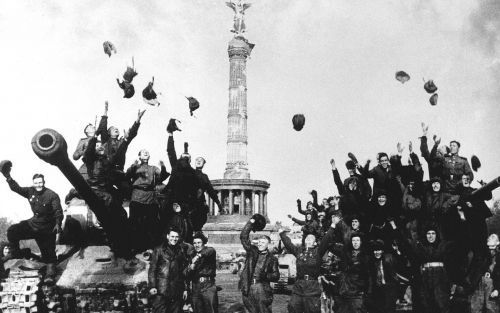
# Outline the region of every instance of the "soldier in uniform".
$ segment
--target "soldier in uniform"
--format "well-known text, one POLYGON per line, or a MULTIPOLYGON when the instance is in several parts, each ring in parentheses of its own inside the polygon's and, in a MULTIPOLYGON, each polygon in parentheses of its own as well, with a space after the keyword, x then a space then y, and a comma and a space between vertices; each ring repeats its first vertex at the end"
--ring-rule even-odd
POLYGON ((499 312, 498 298, 500 287, 500 267, 498 264, 500 260, 498 257, 498 247, 500 243, 498 236, 499 235, 493 234, 488 237, 487 243, 490 253, 486 258, 476 259, 476 261, 471 264, 469 277, 469 281, 474 291, 471 297, 470 303, 471 307, 471 313, 475 313, 488 312, 488 313, 499 312))
POLYGON ((320 298, 321 292, 321 286, 318 279, 322 263, 322 259, 327 249, 329 243, 333 242, 335 229, 333 225, 317 247, 315 234, 307 234, 303 246, 299 248, 292 243, 289 237, 285 234, 283 228, 278 231, 285 248, 296 257, 297 280, 293 287, 292 294, 288 306, 288 312, 306 313, 321 312, 321 306, 320 298))
POLYGON ((56 234, 62 231, 61 225, 63 217, 60 198, 54 191, 45 187, 45 182, 43 174, 35 174, 33 177, 33 187, 22 187, 10 176, 11 166, 2 168, 2 173, 6 178, 11 190, 17 193, 28 200, 34 215, 32 218, 20 222, 9 227, 7 231, 7 237, 10 244, 12 258, 20 257, 20 253, 19 240, 35 239, 41 252, 43 262, 47 263, 45 282, 49 283, 53 282, 55 274, 55 265, 57 258, 55 249, 56 243, 56 234))
POLYGON ((473 173, 467 159, 458 155, 460 147, 460 143, 454 140, 450 142, 450 153, 445 156, 444 160, 444 164, 445 190, 452 194, 456 194, 457 187, 460 185, 463 174, 468 174, 471 181, 474 179, 473 173))
MULTIPOLYGON (((206 192, 211 199, 215 202, 219 209, 219 212, 222 208, 222 206, 217 194, 212 185, 209 178, 202 170, 206 163, 206 160, 202 157, 197 157, 195 160, 195 172, 197 177, 200 184, 201 189, 202 193, 206 192)), ((193 224, 193 231, 200 231, 203 227, 207 220, 207 214, 209 213, 209 209, 204 195, 202 195, 201 200, 198 206, 193 215, 193 224)))
POLYGON ((242 292, 244 305, 250 313, 272 313, 273 292, 270 286, 270 282, 277 282, 280 276, 278 266, 278 261, 276 257, 270 253, 268 246, 271 239, 267 236, 262 236, 258 241, 256 246, 252 245, 249 236, 255 222, 255 219, 252 218, 244 227, 241 232, 240 237, 241 242, 246 252, 246 256, 245 264, 240 277, 239 287, 242 292))
POLYGON ((148 276, 150 294, 155 296, 153 300, 153 313, 182 313, 183 301, 187 299, 188 293, 188 288, 186 274, 192 249, 190 245, 180 241, 180 231, 174 228, 170 228, 166 233, 166 239, 163 244, 155 248, 152 255, 148 276))
POLYGON ((192 282, 192 300, 194 312, 201 313, 218 313, 218 301, 217 288, 215 284, 216 268, 216 252, 214 248, 206 246, 208 239, 202 232, 196 232, 193 237, 194 252, 193 253, 191 263, 188 268, 188 272, 189 278, 192 282))
POLYGON ((155 198, 155 187, 166 179, 169 175, 162 161, 160 161, 159 168, 148 164, 150 156, 149 152, 143 148, 138 154, 140 162, 136 161, 126 172, 126 178, 131 182, 132 188, 131 200, 129 207, 129 221, 134 233, 132 237, 136 241, 133 246, 139 252, 150 249, 159 244, 157 241, 159 229, 159 221, 158 217, 159 211, 158 205, 155 198))

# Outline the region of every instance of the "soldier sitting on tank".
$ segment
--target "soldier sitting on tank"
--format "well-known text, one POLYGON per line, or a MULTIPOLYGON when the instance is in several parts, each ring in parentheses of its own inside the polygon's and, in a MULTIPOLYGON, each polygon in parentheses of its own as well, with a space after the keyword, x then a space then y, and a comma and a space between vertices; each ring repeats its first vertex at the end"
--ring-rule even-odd
POLYGON ((129 221, 132 228, 133 247, 139 252, 151 249, 159 244, 160 232, 158 215, 159 211, 158 203, 155 198, 155 190, 156 186, 165 180, 170 175, 167 171, 163 162, 160 161, 159 168, 148 164, 150 157, 150 153, 144 149, 139 152, 139 161, 135 161, 126 172, 126 177, 130 182, 132 186, 132 190, 131 199, 129 207, 129 221))
POLYGON ((35 174, 33 177, 33 187, 22 187, 10 176, 11 166, 2 166, 2 173, 6 178, 11 190, 28 199, 30 203, 34 216, 27 220, 22 221, 9 227, 7 231, 7 237, 10 244, 12 258, 18 258, 21 256, 19 244, 19 240, 34 239, 36 242, 41 252, 43 262, 47 263, 46 275, 44 281, 47 283, 52 283, 55 275, 55 265, 57 258, 55 249, 56 243, 56 234, 61 232, 62 229, 61 224, 63 217, 61 202, 58 195, 53 191, 45 187, 45 182, 43 174, 35 174))
POLYGON ((209 212, 209 208, 206 200, 204 195, 205 191, 211 199, 216 203, 220 211, 222 207, 221 203, 217 195, 217 193, 214 189, 207 174, 203 173, 203 168, 206 164, 206 160, 202 157, 197 157, 195 160, 195 172, 197 177, 200 184, 201 189, 202 193, 199 205, 193 214, 193 231, 200 231, 203 227, 207 220, 207 215, 209 212))
MULTIPOLYGON (((137 135, 138 130, 140 126, 141 119, 146 110, 139 110, 135 121, 128 131, 124 131, 123 137, 120 137, 120 132, 118 128, 114 126, 109 127, 107 132, 103 131, 101 134, 101 141, 104 151, 104 153, 108 159, 113 160, 108 174, 111 182, 118 188, 126 199, 129 199, 131 190, 128 182, 125 177, 124 170, 127 149, 129 144, 137 135)), ((107 116, 103 116, 103 127, 107 128, 107 116)))
POLYGON ((445 179, 445 190, 453 194, 457 194, 457 188, 460 184, 461 180, 463 174, 468 174, 471 181, 474 179, 474 176, 468 161, 467 158, 459 156, 458 154, 461 146, 459 142, 455 140, 450 142, 450 153, 444 156, 444 171, 443 175, 445 179))

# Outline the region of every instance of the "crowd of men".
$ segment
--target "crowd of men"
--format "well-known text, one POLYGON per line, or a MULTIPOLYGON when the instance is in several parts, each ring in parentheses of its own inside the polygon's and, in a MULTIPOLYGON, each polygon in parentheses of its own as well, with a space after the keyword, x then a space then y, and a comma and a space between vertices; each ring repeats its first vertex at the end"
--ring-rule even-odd
POLYGON ((397 145, 398 153, 389 157, 387 153, 378 153, 378 164, 370 169, 369 160, 363 167, 351 152, 346 167, 350 175, 342 181, 335 160, 330 161, 333 177, 339 196, 326 198, 319 205, 316 191, 311 192, 313 200, 303 210, 301 201, 297 200, 298 212, 304 216, 304 220, 289 216, 295 223, 302 225, 302 247, 296 247, 281 229, 280 235, 286 249, 297 257, 297 278, 288 307, 289 312, 395 312, 397 304, 411 300, 413 312, 499 312, 498 297, 500 285, 500 266, 497 261, 497 253, 500 242, 497 234, 488 235, 486 219, 492 215, 485 202, 493 197, 490 191, 476 191, 470 186, 474 176, 467 159, 459 155, 460 145, 459 141, 451 141, 448 147, 440 145, 440 139, 434 135, 434 143, 429 152, 427 135, 429 126, 422 124, 422 135, 420 145, 421 156, 426 160, 430 179, 423 182, 424 169, 410 142, 408 164, 402 164, 402 144, 397 145), (411 299, 404 299, 408 286, 411 286, 411 299), (372 187, 368 180, 373 179, 372 187))
MULTIPOLYGON (((408 164, 402 162, 403 147, 398 143, 396 155, 378 153, 378 164, 371 169, 369 160, 363 167, 351 152, 346 167, 350 176, 342 180, 334 160, 330 161, 334 180, 339 196, 326 197, 319 205, 317 192, 311 192, 312 199, 303 210, 301 201, 297 200, 298 212, 305 216, 304 220, 288 216, 302 227, 302 244, 294 245, 283 229, 279 230, 280 238, 287 252, 296 256, 297 277, 288 306, 289 312, 395 312, 397 302, 404 303, 407 287, 411 286, 411 300, 414 312, 451 312, 455 297, 466 297, 472 312, 498 312, 498 296, 500 284, 500 269, 497 265, 498 235, 488 235, 485 219, 492 215, 484 201, 492 198, 491 192, 477 192, 470 186, 474 176, 467 159, 459 155, 460 143, 452 140, 448 147, 440 146, 440 139, 436 137, 430 152, 427 138, 428 126, 423 124, 420 151, 428 166, 429 180, 424 182, 424 169, 410 142, 408 164)), ((170 174, 161 160, 158 167, 149 164, 150 154, 145 148, 138 151, 138 159, 125 171, 125 156, 131 141, 137 136, 144 111, 139 111, 132 127, 121 136, 117 127, 108 127, 108 103, 98 126, 88 124, 84 130, 86 137, 80 140, 73 156, 74 160, 84 160, 80 172, 92 190, 116 219, 115 224, 130 230, 130 237, 122 239, 131 243, 126 252, 120 245, 110 246, 117 256, 128 258, 148 250, 152 251, 148 279, 154 312, 181 312, 183 304, 190 297, 195 312, 218 312, 217 288, 215 284, 216 268, 216 250, 206 246, 208 238, 200 231, 207 220, 208 209, 205 192, 222 208, 203 168, 206 160, 197 157, 192 168, 187 143, 182 154, 177 158, 173 134, 180 129, 172 118, 167 127, 167 152, 171 169, 170 174), (123 209, 124 199, 129 201, 129 215, 123 209)), ((7 232, 10 258, 23 257, 19 244, 20 240, 35 239, 41 251, 41 260, 47 264, 45 283, 53 282, 57 257, 55 252, 56 234, 62 231, 63 215, 59 196, 45 186, 45 177, 41 174, 33 175, 33 187, 20 187, 11 176, 12 162, 1 162, 0 169, 13 191, 28 199, 35 216, 10 227, 7 232)), ((279 280, 277 257, 269 249, 270 237, 262 236, 252 245, 249 232, 262 229, 266 219, 256 213, 244 226, 240 238, 247 257, 240 274, 240 284, 245 308, 250 312, 270 312, 273 299, 271 283, 279 280)), ((73 189, 66 198, 67 202, 80 195, 73 189)))

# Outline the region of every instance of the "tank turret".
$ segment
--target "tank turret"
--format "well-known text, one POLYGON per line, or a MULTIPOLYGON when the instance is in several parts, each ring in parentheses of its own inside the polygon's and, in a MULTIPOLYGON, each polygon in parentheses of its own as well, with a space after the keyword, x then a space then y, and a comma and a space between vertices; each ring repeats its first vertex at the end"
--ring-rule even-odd
POLYGON ((110 209, 103 200, 98 197, 73 164, 68 158, 66 141, 63 136, 53 129, 43 129, 36 133, 31 141, 32 149, 39 158, 48 163, 57 167, 70 182, 83 200, 85 200, 89 207, 94 213, 107 235, 114 253, 116 257, 122 257, 129 258, 131 253, 130 240, 126 240, 130 233, 126 217, 126 213, 122 207, 110 209))

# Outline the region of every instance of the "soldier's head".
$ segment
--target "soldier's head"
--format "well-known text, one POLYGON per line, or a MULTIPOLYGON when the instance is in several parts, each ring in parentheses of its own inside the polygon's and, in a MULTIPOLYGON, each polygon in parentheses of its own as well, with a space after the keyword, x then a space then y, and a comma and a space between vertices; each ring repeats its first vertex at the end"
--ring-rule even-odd
POLYGON ((372 248, 374 256, 376 259, 380 259, 382 257, 384 250, 384 241, 380 239, 378 239, 372 242, 372 248))
POLYGON ((178 203, 174 203, 173 202, 172 207, 174 211, 174 212, 178 213, 181 212, 181 207, 178 203))
POLYGON ((378 155, 377 160, 378 158, 378 162, 382 167, 382 168, 386 169, 389 165, 389 158, 387 154, 388 153, 382 152, 381 151, 378 155))
POLYGON ((464 187, 470 187, 471 179, 470 180, 470 175, 468 174, 463 174, 461 178, 461 182, 464 187))
POLYGON ((437 233, 435 229, 433 228, 428 228, 426 234, 426 238, 429 243, 432 244, 436 241, 437 237, 437 233))
POLYGON ((96 143, 95 150, 96 155, 104 155, 105 153, 105 148, 101 141, 99 139, 96 143))
POLYGON ((198 232, 196 232, 193 237, 193 245, 196 251, 199 252, 203 249, 208 241, 208 238, 200 231, 198 232))
POLYGON ((264 251, 268 249, 269 244, 271 241, 270 237, 266 235, 262 235, 258 240, 257 247, 260 252, 264 251))
POLYGON ((384 206, 387 202, 387 198, 386 194, 379 194, 377 198, 377 202, 379 206, 384 206))
POLYGON ((108 133, 110 137, 110 138, 117 139, 119 137, 120 133, 119 129, 117 127, 113 126, 112 126, 108 128, 108 133))
POLYGON ((313 234, 308 234, 304 240, 305 247, 308 248, 313 248, 316 243, 316 236, 313 234))
POLYGON ((180 237, 180 231, 176 228, 172 227, 167 230, 167 235, 166 237, 169 245, 175 246, 179 241, 180 237))
POLYGON ((351 223, 351 229, 356 231, 359 230, 360 226, 360 222, 359 218, 355 216, 355 217, 352 218, 351 223))
POLYGON ((351 235, 351 243, 354 250, 359 250, 361 247, 361 235, 358 233, 353 233, 355 234, 351 235))
POLYGON ((436 178, 431 179, 431 186, 433 191, 435 192, 439 192, 441 189, 441 182, 439 178, 435 177, 436 178))
POLYGON ((148 150, 144 149, 143 149, 139 151, 138 155, 141 162, 142 163, 148 163, 149 159, 150 159, 150 155, 148 150))
POLYGON ((339 215, 333 214, 331 217, 331 222, 333 225, 337 225, 342 219, 343 218, 339 215))
POLYGON ((312 210, 307 210, 305 216, 306 221, 311 221, 312 219, 312 210))
POLYGON ((318 212, 318 218, 321 222, 322 221, 324 220, 326 215, 325 212, 318 212))
POLYGON ((450 145, 450 153, 453 154, 458 154, 459 152, 460 147, 460 143, 458 141, 454 140, 452 142, 451 140, 449 147, 450 145))
POLYGON ((499 238, 497 234, 492 234, 488 237, 487 242, 487 244, 489 249, 492 254, 495 254, 500 243, 500 242, 499 238))
POLYGON ((329 207, 328 199, 327 198, 323 198, 322 201, 322 205, 325 207, 329 207))
POLYGON ((337 207, 337 206, 339 202, 339 197, 335 196, 333 196, 328 199, 328 200, 331 207, 337 207))
POLYGON ((306 205, 306 210, 312 210, 313 208, 313 203, 310 201, 308 201, 306 205))
POLYGON ((195 168, 198 169, 203 169, 204 165, 206 164, 206 160, 202 157, 197 157, 195 160, 195 168))
POLYGON ((43 190, 44 188, 45 183, 44 176, 43 174, 34 174, 32 179, 33 181, 33 186, 35 189, 35 190, 39 192, 43 190))
POLYGON ((356 171, 356 169, 355 171, 356 167, 355 163, 351 160, 348 160, 345 165, 347 169, 350 176, 352 176, 354 175, 356 171))
POLYGON ((2 250, 1 248, 0 255, 3 257, 8 256, 10 254, 11 250, 9 243, 5 242, 1 244, 2 250))
POLYGON ((94 137, 96 130, 94 125, 89 123, 84 129, 84 132, 87 137, 94 137))

